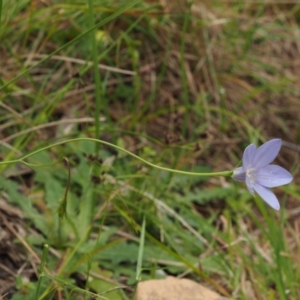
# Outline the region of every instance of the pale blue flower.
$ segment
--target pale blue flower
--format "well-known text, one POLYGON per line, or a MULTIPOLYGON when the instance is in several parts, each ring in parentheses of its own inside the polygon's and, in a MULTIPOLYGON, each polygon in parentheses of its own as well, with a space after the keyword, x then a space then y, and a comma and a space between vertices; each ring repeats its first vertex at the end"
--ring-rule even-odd
POLYGON ((232 176, 235 180, 245 182, 249 191, 253 196, 255 191, 266 203, 276 210, 280 210, 280 205, 278 200, 274 193, 268 188, 271 188, 287 184, 292 181, 293 177, 287 170, 279 166, 270 164, 278 154, 282 144, 281 139, 272 139, 256 149, 256 145, 252 144, 247 147, 243 154, 242 165, 243 166, 235 169, 232 176))

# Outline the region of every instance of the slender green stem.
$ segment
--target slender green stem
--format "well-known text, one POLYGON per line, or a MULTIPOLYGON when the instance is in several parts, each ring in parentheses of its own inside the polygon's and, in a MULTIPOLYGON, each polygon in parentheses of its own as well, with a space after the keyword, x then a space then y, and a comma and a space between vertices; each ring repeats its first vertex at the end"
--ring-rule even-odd
POLYGON ((143 257, 145 242, 145 237, 146 219, 144 215, 142 226, 141 229, 140 240, 140 244, 138 253, 138 257, 136 269, 136 281, 140 281, 141 280, 142 266, 143 257))
POLYGON ((2 11, 3 1, 1 0, 0 1, 0 23, 1 25, 2 11))
POLYGON ((183 88, 183 96, 185 109, 184 120, 184 125, 182 131, 184 137, 187 131, 188 119, 189 115, 188 108, 190 100, 189 101, 189 96, 188 83, 185 62, 186 61, 184 56, 185 54, 186 36, 189 23, 190 23, 191 8, 192 2, 189 6, 188 10, 184 15, 184 21, 182 31, 182 37, 180 47, 180 60, 181 76, 183 88))
POLYGON ((218 176, 231 177, 233 172, 234 171, 227 171, 207 173, 188 172, 164 167, 149 162, 135 154, 127 150, 115 145, 105 141, 97 139, 91 138, 74 138, 49 145, 40 149, 34 151, 18 159, 9 161, 4 161, 0 162, 0 165, 10 164, 18 162, 21 163, 25 163, 24 160, 37 154, 41 152, 54 147, 72 142, 89 141, 106 145, 121 151, 137 159, 154 168, 169 172, 185 175, 194 176, 209 177, 218 176))
POLYGON ((43 254, 41 263, 39 271, 39 275, 37 287, 35 297, 35 299, 38 299, 38 297, 41 285, 42 278, 44 277, 44 270, 47 259, 49 247, 48 244, 45 244, 43 250, 43 254))
MULTIPOLYGON (((16 160, 1 161, 0 164, 1 165, 11 164, 18 163, 22 162, 23 163, 21 160, 22 159, 14 159, 16 160)), ((26 163, 23 164, 27 165, 26 164, 26 163)))
MULTIPOLYGON (((100 134, 100 111, 101 95, 100 74, 98 66, 97 52, 96 35, 96 27, 91 33, 91 42, 92 48, 93 66, 94 70, 95 90, 95 97, 96 103, 94 119, 95 119, 95 137, 98 138, 100 134)), ((90 29, 95 27, 94 16, 93 8, 93 4, 92 0, 87 0, 89 9, 89 25, 90 29)), ((95 145, 95 152, 96 156, 99 151, 99 145, 97 142, 95 145)))
MULTIPOLYGON (((104 105, 100 103, 103 99, 102 94, 102 89, 100 79, 100 71, 98 67, 97 42, 96 44, 96 27, 95 30, 91 32, 90 37, 91 45, 91 49, 93 61, 94 78, 95 86, 95 109, 94 113, 95 127, 95 138, 99 138, 100 134, 100 107, 104 105)), ((81 215, 85 215, 83 216, 84 222, 82 226, 86 227, 92 222, 93 214, 93 209, 95 206, 97 196, 94 188, 93 192, 87 197, 85 202, 81 205, 81 215)), ((93 0, 87 0, 87 4, 89 9, 88 19, 89 23, 89 27, 94 27, 95 23, 94 19, 93 0)), ((99 143, 95 143, 95 156, 98 156, 100 146, 99 143)), ((95 166, 93 166, 93 173, 98 175, 99 177, 101 170, 95 166)), ((88 262, 87 273, 87 278, 88 280, 91 265, 88 262)), ((84 300, 87 298, 85 293, 84 300)))

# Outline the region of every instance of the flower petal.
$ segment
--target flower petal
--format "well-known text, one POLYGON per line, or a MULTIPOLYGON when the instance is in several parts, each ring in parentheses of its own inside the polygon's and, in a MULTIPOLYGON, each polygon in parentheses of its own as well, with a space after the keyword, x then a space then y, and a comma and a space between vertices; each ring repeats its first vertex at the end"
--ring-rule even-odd
POLYGON ((232 174, 233 179, 235 179, 237 181, 245 182, 246 177, 246 173, 244 171, 242 167, 238 167, 240 168, 236 168, 233 172, 233 176, 232 174))
POLYGON ((244 151, 243 156, 243 160, 242 158, 243 164, 243 169, 245 172, 248 167, 249 167, 253 160, 254 156, 256 152, 256 146, 254 144, 250 144, 244 151))
POLYGON ((250 181, 248 176, 246 176, 246 180, 245 181, 248 189, 250 193, 254 196, 254 187, 251 181, 250 181))
POLYGON ((280 209, 280 205, 278 200, 274 193, 269 189, 258 184, 254 184, 254 188, 257 193, 267 204, 273 208, 273 209, 278 210, 280 209))
POLYGON ((269 141, 258 147, 252 161, 252 164, 253 168, 257 169, 262 168, 266 166, 272 162, 276 157, 281 147, 282 143, 281 139, 273 139, 269 141))
POLYGON ((255 178, 257 184, 261 185, 265 187, 270 187, 268 188, 284 185, 289 183, 292 181, 293 177, 288 171, 281 167, 276 165, 269 165, 265 167, 258 170, 257 170, 255 178))

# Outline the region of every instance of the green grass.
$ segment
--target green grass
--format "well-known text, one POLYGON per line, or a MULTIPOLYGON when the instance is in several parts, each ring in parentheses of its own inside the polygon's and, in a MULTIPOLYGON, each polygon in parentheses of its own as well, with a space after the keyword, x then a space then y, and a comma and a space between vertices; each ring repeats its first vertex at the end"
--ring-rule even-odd
MULTIPOLYGON (((207 285, 221 294, 234 299, 300 299, 299 228, 297 220, 300 195, 298 179, 299 151, 283 147, 277 162, 292 172, 295 178, 292 184, 276 190, 282 209, 276 213, 260 199, 253 199, 246 188, 230 179, 189 176, 154 168, 150 164, 190 172, 219 172, 234 169, 240 162, 244 148, 251 142, 259 144, 273 137, 278 137, 295 145, 299 144, 299 90, 297 69, 294 65, 298 58, 299 22, 299 5, 225 3, 220 0, 206 6, 197 2, 185 6, 183 2, 169 1, 166 8, 143 1, 47 1, 13 1, 1 0, 0 5, 0 120, 1 158, 0 194, 6 203, 21 210, 24 218, 16 221, 22 228, 23 234, 16 234, 4 225, 5 231, 12 234, 11 242, 25 258, 15 265, 14 288, 7 289, 5 299, 75 299, 78 294, 85 299, 133 299, 138 282, 170 275, 189 278, 207 285), (98 143, 93 139, 103 139, 106 143, 98 143), (151 164, 139 160, 137 155, 151 164)), ((0 208, 0 213, 6 216, 5 207, 0 208)))

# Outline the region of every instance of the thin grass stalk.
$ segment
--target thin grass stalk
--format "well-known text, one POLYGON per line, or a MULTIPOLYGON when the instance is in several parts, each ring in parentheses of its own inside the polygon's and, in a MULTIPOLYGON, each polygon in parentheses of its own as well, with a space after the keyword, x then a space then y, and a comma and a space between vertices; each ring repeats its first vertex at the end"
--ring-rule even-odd
MULTIPOLYGON (((94 115, 95 123, 95 138, 99 138, 100 134, 100 112, 102 96, 102 91, 99 70, 98 65, 96 35, 96 27, 90 34, 90 38, 92 51, 93 64, 95 87, 95 111, 94 115)), ((84 205, 84 209, 81 211, 86 211, 86 215, 88 216, 86 225, 92 221, 93 216, 92 212, 96 202, 96 195, 94 191, 94 183, 93 186, 93 191, 87 199, 84 205)), ((88 10, 88 22, 90 28, 94 27, 95 23, 94 18, 93 4, 92 0, 87 0, 88 10)), ((99 152, 100 146, 97 142, 94 146, 95 146, 95 156, 97 156, 99 152)), ((93 172, 99 173, 99 169, 93 166, 93 172)), ((87 272, 89 276, 91 264, 88 263, 87 272)), ((83 297, 86 298, 86 295, 83 297)))
POLYGON ((144 216, 142 225, 141 229, 140 240, 140 245, 138 255, 137 265, 136 270, 136 280, 139 281, 141 280, 142 266, 143 257, 145 242, 145 233, 146 221, 146 217, 144 216))
MULTIPOLYGON (((95 97, 96 107, 94 116, 95 120, 95 138, 99 138, 100 134, 100 109, 101 105, 102 95, 101 81, 99 72, 97 56, 96 30, 95 26, 92 0, 87 0, 87 2, 89 10, 88 18, 90 28, 94 28, 92 32, 90 34, 90 39, 92 47, 93 67, 94 71, 95 89, 95 97)), ((97 142, 95 145, 95 153, 96 157, 99 151, 99 146, 100 146, 97 142)))
POLYGON ((187 131, 188 119, 189 93, 188 90, 187 76, 185 68, 185 42, 187 30, 188 26, 190 22, 190 11, 191 5, 189 5, 188 10, 189 11, 184 14, 184 22, 182 32, 182 37, 180 47, 180 59, 181 77, 183 89, 183 95, 185 110, 184 119, 184 123, 182 131, 184 137, 187 131))
POLYGON ((1 0, 0 1, 0 23, 1 25, 2 13, 3 1, 1 0))

